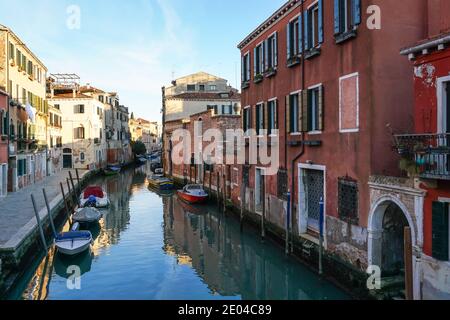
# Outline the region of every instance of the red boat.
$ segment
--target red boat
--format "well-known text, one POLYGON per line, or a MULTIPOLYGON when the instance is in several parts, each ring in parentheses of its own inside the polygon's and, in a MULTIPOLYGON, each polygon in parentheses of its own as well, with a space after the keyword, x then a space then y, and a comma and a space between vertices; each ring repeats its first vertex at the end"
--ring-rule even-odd
POLYGON ((183 188, 183 190, 178 190, 178 194, 181 199, 189 203, 194 204, 198 204, 206 202, 208 199, 208 194, 206 193, 201 185, 188 185, 183 188))

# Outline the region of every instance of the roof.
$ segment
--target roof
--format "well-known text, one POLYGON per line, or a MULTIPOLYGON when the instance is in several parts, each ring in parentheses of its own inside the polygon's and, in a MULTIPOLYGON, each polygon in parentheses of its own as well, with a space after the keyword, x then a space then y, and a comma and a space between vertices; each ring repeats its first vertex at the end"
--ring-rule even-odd
POLYGON ((199 72, 195 73, 181 77, 176 79, 178 81, 183 79, 190 78, 196 76, 202 76, 216 79, 217 80, 221 80, 225 81, 227 80, 214 75, 201 71, 199 72))
POLYGON ((444 45, 450 43, 450 29, 448 29, 443 31, 439 34, 435 36, 429 37, 420 41, 417 42, 412 46, 401 49, 401 54, 404 55, 412 54, 421 52, 422 50, 432 48, 433 46, 436 47, 441 44, 444 45))
POLYGON ((232 91, 230 92, 215 93, 207 92, 188 92, 172 96, 167 98, 167 99, 188 100, 209 100, 207 101, 216 100, 231 100, 229 99, 236 100, 240 100, 241 96, 239 93, 232 91), (227 94, 230 96, 226 97, 222 97, 221 95, 223 94, 227 94))
POLYGON ((92 97, 85 95, 81 93, 76 93, 75 97, 72 92, 67 92, 69 93, 55 93, 53 97, 49 99, 92 99, 92 97))
POLYGON ((242 49, 254 39, 256 38, 263 32, 278 21, 283 17, 294 9, 301 5, 302 0, 289 0, 280 8, 261 24, 253 31, 243 40, 237 45, 238 49, 242 49))
POLYGON ((15 39, 16 37, 16 41, 20 43, 23 48, 44 68, 45 71, 48 71, 48 69, 45 65, 27 46, 11 29, 1 24, 0 25, 0 31, 4 31, 9 32, 15 39))
POLYGON ((80 92, 83 93, 89 92, 96 93, 106 93, 103 90, 96 88, 92 86, 81 86, 80 88, 80 92))

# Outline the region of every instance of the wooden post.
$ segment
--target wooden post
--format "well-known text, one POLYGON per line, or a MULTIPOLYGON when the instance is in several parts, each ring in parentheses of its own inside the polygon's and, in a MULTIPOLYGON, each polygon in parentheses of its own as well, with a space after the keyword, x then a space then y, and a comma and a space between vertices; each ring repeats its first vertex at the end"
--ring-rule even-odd
POLYGON ((72 174, 70 170, 69 172, 69 175, 72 187, 72 189, 74 194, 75 200, 78 205, 79 207, 80 205, 80 203, 79 196, 76 190, 78 190, 75 187, 72 174))
POLYGON ((220 206, 220 187, 219 189, 220 183, 220 176, 219 172, 217 172, 216 177, 216 189, 217 193, 216 191, 218 205, 220 206))
POLYGON ((66 178, 66 181, 68 189, 68 203, 70 198, 70 205, 68 206, 72 206, 74 205, 73 198, 72 189, 71 191, 70 183, 68 178, 66 178))
POLYGON ((244 218, 245 202, 245 185, 243 181, 241 181, 241 188, 240 192, 241 202, 240 218, 241 228, 243 223, 244 218))
POLYGON ((404 232, 404 249, 405 271, 405 295, 406 300, 414 300, 413 291, 413 263, 412 259, 413 255, 412 248, 411 227, 405 227, 404 232))
POLYGON ((212 194, 212 172, 210 169, 209 174, 209 188, 210 198, 212 194))
POLYGON ((76 175, 78 185, 78 189, 80 195, 81 194, 82 188, 80 179, 78 169, 75 169, 76 175))
POLYGON ((262 189, 263 201, 262 206, 263 206, 262 210, 261 219, 261 236, 264 241, 265 235, 265 216, 266 206, 265 183, 266 181, 265 176, 261 176, 264 180, 262 184, 262 189))
POLYGON ((224 171, 223 178, 223 210, 225 213, 226 209, 227 193, 227 187, 226 189, 227 183, 226 178, 226 174, 224 171))
POLYGON ((61 190, 63 199, 67 214, 67 216, 70 220, 70 216, 69 207, 67 203, 64 191, 62 182, 61 181, 60 186, 61 190))
POLYGON ((287 196, 287 206, 286 221, 285 225, 286 231, 285 230, 286 234, 285 235, 286 237, 285 242, 286 240, 285 247, 285 254, 288 255, 289 255, 289 243, 290 223, 291 205, 291 196, 290 191, 288 191, 287 196))
POLYGON ((53 220, 53 218, 49 204, 47 196, 46 191, 44 188, 43 191, 44 199, 45 201, 48 213, 48 216, 53 233, 53 234, 56 239, 57 235, 57 234, 55 226, 53 220))
POLYGON ((40 234, 41 239, 45 252, 48 250, 44 234, 43 229, 39 215, 36 204, 34 196, 31 193, 31 197, 35 214, 40 234))

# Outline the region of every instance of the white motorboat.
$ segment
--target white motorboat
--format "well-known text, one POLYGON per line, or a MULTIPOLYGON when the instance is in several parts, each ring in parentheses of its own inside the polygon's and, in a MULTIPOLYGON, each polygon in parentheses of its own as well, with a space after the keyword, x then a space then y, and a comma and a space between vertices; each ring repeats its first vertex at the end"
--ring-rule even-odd
POLYGON ((99 186, 91 186, 87 188, 86 188, 80 197, 80 206, 83 207, 87 207, 104 208, 108 207, 110 203, 106 192, 99 186))
POLYGON ((102 217, 102 213, 97 209, 92 207, 84 207, 86 208, 81 208, 77 210, 76 211, 72 218, 74 222, 85 223, 95 223, 99 221, 102 217))
POLYGON ((72 256, 79 254, 89 249, 93 239, 91 232, 87 231, 71 231, 69 232, 61 233, 56 237, 55 241, 55 245, 58 250, 61 254, 72 256))

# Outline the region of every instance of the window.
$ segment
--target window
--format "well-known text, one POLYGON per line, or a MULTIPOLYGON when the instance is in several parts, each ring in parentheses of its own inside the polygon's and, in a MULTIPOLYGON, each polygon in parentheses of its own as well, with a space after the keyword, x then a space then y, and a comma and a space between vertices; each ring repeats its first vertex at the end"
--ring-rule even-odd
POLYGON ((346 76, 340 78, 340 94, 339 101, 340 109, 339 107, 340 116, 339 120, 340 122, 340 132, 344 133, 349 132, 359 132, 359 76, 357 73, 346 76))
POLYGON ((104 96, 102 95, 99 96, 99 101, 103 103, 104 103, 104 96))
POLYGON ((80 161, 83 161, 81 162, 85 161, 85 154, 86 153, 82 152, 80 154, 80 161))
POLYGON ((14 63, 15 61, 15 50, 14 43, 13 45, 10 41, 9 44, 9 59, 13 61, 14 63))
POLYGON ((439 202, 433 202, 432 207, 432 257, 440 261, 449 261, 449 208, 449 203, 439 202))
POLYGON ((256 105, 256 129, 257 135, 263 135, 262 130, 264 130, 264 103, 259 103, 261 104, 256 105))
POLYGON ((21 53, 19 49, 16 49, 16 64, 20 67, 21 67, 22 61, 22 57, 21 53))
POLYGON ((60 105, 59 104, 55 104, 54 107, 56 109, 60 110, 60 105))
POLYGON ((33 65, 32 61, 28 61, 27 68, 27 72, 29 76, 32 76, 33 74, 33 65))
POLYGON ((272 100, 268 102, 267 106, 268 110, 267 109, 268 119, 268 125, 267 123, 268 135, 273 134, 273 130, 278 129, 278 121, 277 104, 277 100, 272 100))
POLYGON ((361 22, 361 0, 334 0, 334 32, 336 39, 337 43, 344 41, 352 36, 355 36, 354 31, 361 22))
POLYGON ((17 161, 17 174, 20 178, 21 177, 27 174, 27 160, 25 159, 21 159, 17 161))
POLYGON ((305 29, 304 44, 305 50, 309 50, 318 47, 323 41, 323 0, 319 0, 316 4, 309 8, 304 14, 305 29))
POLYGON ((74 129, 74 139, 85 139, 85 131, 84 127, 79 127, 74 129))
POLYGON ((243 113, 243 130, 246 135, 248 130, 251 129, 251 108, 250 107, 244 108, 243 113))
POLYGON ((217 90, 217 86, 215 85, 210 85, 209 88, 210 91, 216 91, 217 90))
POLYGON ((230 105, 222 105, 222 114, 225 115, 231 115, 232 113, 232 106, 230 105))
POLYGON ((241 70, 241 74, 242 82, 243 84, 249 82, 250 80, 250 53, 246 53, 243 57, 242 55, 241 70))
POLYGON ((293 63, 298 56, 299 56, 302 51, 302 37, 301 33, 302 17, 301 15, 298 17, 291 21, 287 26, 287 31, 286 29, 287 37, 287 57, 288 65, 293 63))
POLYGON ((85 106, 81 104, 79 105, 75 105, 74 108, 74 113, 77 114, 83 114, 85 111, 85 106))
POLYGON ((263 73, 264 67, 264 43, 259 44, 255 49, 254 47, 254 72, 255 80, 257 80, 257 77, 263 73))
POLYGON ((307 113, 308 117, 307 124, 307 131, 323 131, 323 91, 322 86, 319 86, 308 90, 308 98, 307 113))
POLYGON ((195 84, 188 84, 187 87, 187 91, 195 91, 196 87, 195 84))
POLYGON ((205 85, 199 85, 199 91, 205 91, 205 85))
POLYGON ((287 170, 283 169, 279 169, 277 175, 277 192, 278 198, 282 199, 287 200, 288 184, 288 175, 287 170))
POLYGON ((6 111, 2 110, 1 112, 0 110, 0 122, 1 120, 0 127, 0 135, 8 135, 8 115, 6 111))
POLYGON ((299 131, 299 106, 300 98, 299 93, 295 93, 288 96, 287 95, 286 102, 287 115, 288 121, 287 120, 288 125, 289 133, 298 133, 299 131))
POLYGON ((339 216, 342 220, 352 222, 350 223, 358 224, 359 220, 358 216, 358 182, 348 177, 338 178, 338 208, 339 216))
POLYGON ((277 38, 277 33, 275 33, 271 36, 270 36, 266 42, 267 53, 266 56, 266 71, 269 72, 273 71, 277 68, 278 62, 278 57, 277 38))

